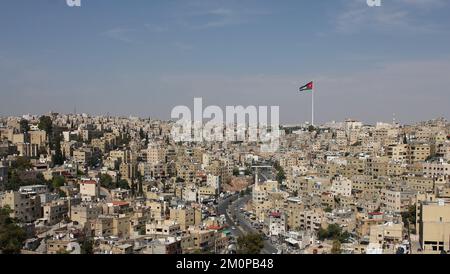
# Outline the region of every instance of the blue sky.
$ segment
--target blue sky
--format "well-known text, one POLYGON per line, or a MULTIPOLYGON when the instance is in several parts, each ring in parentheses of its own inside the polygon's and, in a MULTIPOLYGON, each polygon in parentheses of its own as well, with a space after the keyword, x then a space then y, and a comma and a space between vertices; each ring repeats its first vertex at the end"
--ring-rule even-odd
POLYGON ((78 111, 94 114, 134 115, 167 119, 173 107, 180 104, 192 106, 194 96, 203 97, 204 105, 279 105, 282 122, 302 122, 310 119, 310 97, 297 92, 298 86, 312 79, 316 81, 317 119, 321 122, 354 118, 369 122, 390 121, 393 113, 403 122, 429 119, 439 116, 449 117, 450 87, 450 2, 443 0, 384 0, 381 7, 368 7, 365 0, 155 0, 82 0, 81 8, 70 8, 61 0, 3 0, 0 12, 0 115, 41 114, 50 110, 68 113, 76 106, 78 111))

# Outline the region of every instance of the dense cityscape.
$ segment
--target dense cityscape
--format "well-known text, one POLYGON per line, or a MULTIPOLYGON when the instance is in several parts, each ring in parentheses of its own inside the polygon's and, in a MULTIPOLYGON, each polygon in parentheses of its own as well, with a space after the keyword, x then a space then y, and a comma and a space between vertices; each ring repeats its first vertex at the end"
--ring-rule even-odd
POLYGON ((170 273, 246 272, 283 273, 310 271, 328 272, 347 271, 411 272, 423 265, 429 271, 441 271, 450 252, 450 22, 450 1, 444 0, 264 0, 107 0, 11 0, 0 2, 0 257, 7 267, 25 272, 97 271, 101 273, 153 272, 170 273))
POLYGON ((450 124, 443 118, 406 125, 395 122, 368 124, 354 119, 314 126, 308 123, 281 126, 280 147, 274 152, 261 151, 259 142, 242 141, 230 142, 174 142, 171 133, 174 122, 133 117, 93 116, 85 114, 67 114, 50 113, 43 115, 28 115, 0 118, 0 195, 1 217, 0 253, 9 254, 295 254, 440 254, 450 251, 450 124))

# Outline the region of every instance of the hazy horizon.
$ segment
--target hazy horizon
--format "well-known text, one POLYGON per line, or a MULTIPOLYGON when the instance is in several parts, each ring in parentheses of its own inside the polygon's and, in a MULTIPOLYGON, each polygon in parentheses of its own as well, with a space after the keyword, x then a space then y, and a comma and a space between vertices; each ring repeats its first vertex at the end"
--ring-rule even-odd
POLYGON ((17 0, 4 2, 0 11, 0 29, 2 36, 0 47, 0 116, 42 114, 51 110, 60 113, 83 112, 94 115, 102 115, 153 117, 164 120, 169 119, 172 108, 179 105, 192 107, 194 97, 202 97, 205 105, 280 106, 280 123, 296 124, 311 120, 311 95, 298 93, 298 87, 310 81, 315 80, 316 124, 350 118, 373 124, 378 121, 391 122, 394 113, 398 122, 404 124, 450 116, 450 93, 447 89, 450 85, 450 2, 442 0, 427 0, 415 1, 401 0, 383 1, 382 7, 368 7, 365 0, 307 1, 256 1, 219 0, 157 1, 82 0, 82 7, 69 8, 63 0, 31 1, 17 0))

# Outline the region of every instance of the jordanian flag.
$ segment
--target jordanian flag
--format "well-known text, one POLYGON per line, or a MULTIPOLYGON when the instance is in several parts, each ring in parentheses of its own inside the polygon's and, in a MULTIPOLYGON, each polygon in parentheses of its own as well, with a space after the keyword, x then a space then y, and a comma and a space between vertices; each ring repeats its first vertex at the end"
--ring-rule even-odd
POLYGON ((302 92, 304 91, 309 92, 313 92, 313 82, 309 82, 309 83, 299 88, 299 91, 302 92))

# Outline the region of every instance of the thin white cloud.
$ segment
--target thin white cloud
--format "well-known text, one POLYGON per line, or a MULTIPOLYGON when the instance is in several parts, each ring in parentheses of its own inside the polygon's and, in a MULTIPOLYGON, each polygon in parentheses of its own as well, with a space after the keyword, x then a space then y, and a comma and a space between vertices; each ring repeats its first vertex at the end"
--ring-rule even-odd
POLYGON ((150 24, 144 24, 144 27, 149 31, 155 33, 161 33, 169 31, 169 27, 164 25, 165 26, 160 25, 150 24))
POLYGON ((445 5, 446 4, 446 0, 394 0, 394 2, 398 2, 400 4, 406 5, 419 7, 422 8, 432 8, 441 7, 445 5))
POLYGON ((180 50, 181 51, 189 51, 193 49, 193 46, 190 44, 185 43, 181 42, 176 42, 172 44, 174 45, 173 46, 180 50))
POLYGON ((376 68, 355 73, 341 73, 318 75, 248 75, 243 76, 202 74, 192 75, 167 75, 155 81, 166 90, 175 91, 181 91, 177 95, 178 103, 189 105, 194 97, 203 97, 206 104, 229 105, 280 105, 282 120, 289 122, 300 122, 309 120, 310 110, 310 96, 298 93, 298 87, 310 80, 316 80, 317 114, 318 118, 323 122, 348 118, 353 118, 372 123, 378 121, 388 121, 394 112, 402 122, 408 122, 425 120, 442 116, 450 119, 450 113, 446 103, 450 100, 448 91, 445 87, 450 86, 450 79, 447 74, 450 69, 450 59, 440 60, 398 62, 381 65, 376 68))
POLYGON ((440 0, 403 0, 383 1, 381 7, 368 7, 365 0, 352 0, 344 3, 346 3, 339 13, 338 12, 334 20, 335 29, 338 33, 345 34, 352 34, 365 31, 372 30, 384 32, 396 32, 418 34, 440 33, 448 31, 433 22, 432 19, 426 21, 414 15, 419 10, 423 12, 441 7, 444 3, 440 0))
POLYGON ((132 32, 133 33, 137 31, 134 29, 119 27, 118 27, 106 31, 101 34, 111 39, 117 40, 126 43, 134 43, 135 41, 131 36, 132 32))
POLYGON ((191 29, 197 30, 213 28, 219 28, 223 27, 239 25, 251 22, 253 20, 257 17, 262 16, 269 15, 270 13, 265 11, 251 10, 240 10, 227 8, 223 7, 209 9, 201 11, 190 12, 184 15, 183 20, 182 18, 183 25, 191 29))

